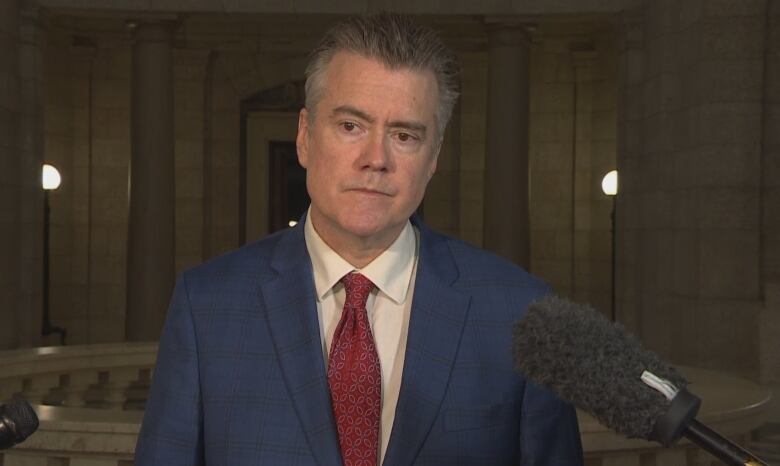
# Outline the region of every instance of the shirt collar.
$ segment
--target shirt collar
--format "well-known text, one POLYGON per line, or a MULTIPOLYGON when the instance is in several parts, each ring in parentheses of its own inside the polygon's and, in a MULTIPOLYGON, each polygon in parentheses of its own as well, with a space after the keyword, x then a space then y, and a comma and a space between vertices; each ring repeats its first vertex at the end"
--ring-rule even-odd
POLYGON ((352 271, 356 270, 371 280, 377 287, 381 291, 398 304, 403 303, 407 297, 412 275, 418 254, 417 247, 417 235, 408 219, 400 234, 390 246, 369 264, 362 269, 358 270, 327 245, 314 228, 310 220, 311 216, 307 214, 304 229, 305 242, 312 262, 316 292, 320 301, 330 292, 343 276, 352 271))

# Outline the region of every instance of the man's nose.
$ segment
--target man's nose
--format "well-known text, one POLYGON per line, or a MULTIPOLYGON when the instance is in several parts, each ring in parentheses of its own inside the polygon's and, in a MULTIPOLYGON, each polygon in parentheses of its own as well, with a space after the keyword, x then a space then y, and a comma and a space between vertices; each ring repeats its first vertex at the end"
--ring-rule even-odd
POLYGON ((390 138, 384 135, 378 135, 373 136, 367 140, 365 145, 362 149, 358 163, 360 169, 369 169, 375 171, 393 171, 393 160, 390 145, 390 138))

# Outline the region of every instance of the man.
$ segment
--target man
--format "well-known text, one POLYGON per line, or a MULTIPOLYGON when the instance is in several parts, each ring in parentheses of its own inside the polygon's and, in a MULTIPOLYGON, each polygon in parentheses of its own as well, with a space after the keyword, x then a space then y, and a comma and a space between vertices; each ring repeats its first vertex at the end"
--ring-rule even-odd
POLYGON ((155 375, 136 454, 135 465, 393 465, 506 464, 575 466, 583 463, 574 409, 513 371, 511 329, 529 303, 547 292, 546 286, 514 265, 468 245, 428 230, 413 214, 435 169, 444 131, 457 95, 457 66, 453 56, 431 32, 398 15, 384 14, 350 19, 331 29, 315 52, 306 73, 306 107, 300 112, 297 143, 299 161, 307 171, 307 188, 313 202, 300 225, 185 272, 177 284, 161 341, 155 375))

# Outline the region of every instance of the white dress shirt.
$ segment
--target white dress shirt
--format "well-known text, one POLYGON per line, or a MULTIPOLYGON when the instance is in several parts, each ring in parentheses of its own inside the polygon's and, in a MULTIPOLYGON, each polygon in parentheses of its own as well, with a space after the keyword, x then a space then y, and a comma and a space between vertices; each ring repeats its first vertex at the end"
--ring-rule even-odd
POLYGON ((379 357, 381 372, 381 420, 379 436, 380 453, 379 464, 384 460, 393 423, 400 390, 416 271, 419 244, 418 233, 409 220, 393 244, 364 268, 357 269, 340 256, 326 244, 316 231, 308 214, 304 228, 306 245, 312 262, 317 299, 317 307, 324 358, 327 366, 333 334, 340 319, 346 295, 340 280, 346 274, 356 270, 371 280, 376 286, 368 298, 366 309, 379 357))

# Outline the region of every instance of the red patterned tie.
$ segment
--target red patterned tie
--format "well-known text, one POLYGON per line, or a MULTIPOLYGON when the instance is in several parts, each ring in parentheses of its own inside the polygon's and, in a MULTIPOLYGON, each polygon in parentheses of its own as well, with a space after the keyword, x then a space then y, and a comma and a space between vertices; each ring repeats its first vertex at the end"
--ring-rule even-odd
POLYGON ((328 378, 342 456, 345 466, 377 466, 377 461, 381 403, 381 375, 379 358, 367 316, 366 305, 368 296, 375 286, 369 279, 358 273, 349 273, 341 279, 346 291, 346 298, 341 318, 334 333, 329 359, 328 378))

